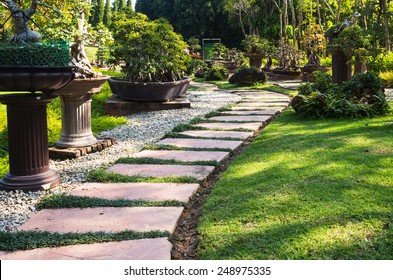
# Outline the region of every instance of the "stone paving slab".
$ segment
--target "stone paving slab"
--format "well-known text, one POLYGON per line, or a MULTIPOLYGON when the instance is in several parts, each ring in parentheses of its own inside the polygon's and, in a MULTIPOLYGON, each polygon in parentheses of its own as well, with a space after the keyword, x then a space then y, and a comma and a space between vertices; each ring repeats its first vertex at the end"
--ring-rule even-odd
POLYGON ((93 208, 44 209, 32 216, 27 222, 20 227, 20 230, 44 231, 65 233, 70 232, 84 233, 101 231, 106 232, 118 232, 128 230, 132 230, 142 232, 157 230, 166 231, 173 233, 176 227, 176 223, 183 211, 183 207, 97 207, 93 208))
POLYGON ((265 122, 271 119, 271 116, 264 116, 258 115, 260 116, 254 115, 246 116, 242 116, 238 115, 240 116, 217 116, 209 118, 209 120, 211 120, 223 122, 265 122))
POLYGON ((3 260, 171 260, 171 251, 172 245, 167 238, 157 238, 155 239, 145 239, 126 241, 102 243, 77 245, 65 246, 53 248, 43 248, 23 251, 5 252, 0 252, 0 259, 3 260))
POLYGON ((273 110, 259 111, 256 110, 252 111, 237 111, 231 110, 233 111, 223 111, 220 113, 231 115, 272 115, 272 116, 277 114, 281 111, 277 110, 273 110))
POLYGON ((166 138, 156 143, 156 144, 161 145, 168 145, 187 148, 211 149, 229 149, 234 150, 239 147, 242 143, 242 141, 219 140, 202 139, 182 138, 166 138))
POLYGON ((287 101, 291 100, 290 99, 288 96, 282 95, 269 95, 245 94, 246 95, 241 95, 243 96, 243 100, 251 100, 255 101, 259 100, 263 101, 268 100, 287 101))
POLYGON ((271 107, 263 106, 265 107, 259 106, 234 106, 230 108, 232 109, 230 110, 235 111, 247 111, 247 110, 251 111, 255 111, 259 110, 260 111, 264 111, 277 110, 281 112, 282 111, 286 109, 286 107, 271 107))
POLYGON ((241 102, 236 104, 239 106, 244 107, 281 107, 285 106, 284 107, 289 105, 289 102, 241 102))
POLYGON ((200 123, 193 126, 200 127, 201 127, 209 129, 217 129, 228 130, 239 129, 256 130, 260 128, 264 123, 263 122, 259 122, 239 123, 230 123, 219 122, 215 123, 200 123))
POLYGON ((116 164, 108 169, 107 171, 128 176, 138 176, 149 177, 149 176, 162 178, 163 177, 175 177, 188 176, 196 178, 198 180, 203 180, 207 178, 214 169, 214 166, 199 166, 193 165, 189 166, 179 165, 169 165, 147 164, 116 164))
POLYGON ((166 183, 86 183, 81 186, 73 190, 69 195, 88 197, 92 197, 106 199, 117 199, 140 200, 152 201, 175 200, 184 202, 188 202, 191 196, 197 191, 199 184, 188 184, 166 183))
POLYGON ((144 150, 134 154, 130 157, 137 158, 149 158, 167 160, 175 160, 184 162, 203 161, 213 161, 220 162, 229 156, 229 152, 213 151, 192 151, 170 150, 144 150))
POLYGON ((191 130, 189 131, 185 131, 178 133, 180 134, 192 137, 214 138, 227 138, 240 139, 244 140, 253 135, 253 132, 248 132, 228 131, 221 131, 201 130, 191 130))

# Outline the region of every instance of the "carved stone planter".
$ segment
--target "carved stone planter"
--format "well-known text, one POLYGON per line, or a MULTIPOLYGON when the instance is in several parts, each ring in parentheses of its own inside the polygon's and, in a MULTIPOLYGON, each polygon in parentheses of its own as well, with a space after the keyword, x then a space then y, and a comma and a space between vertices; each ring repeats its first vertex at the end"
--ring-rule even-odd
POLYGON ((93 135, 91 128, 91 107, 92 95, 99 92, 109 77, 96 77, 98 78, 84 79, 75 79, 69 84, 63 88, 55 92, 54 94, 60 96, 62 111, 62 130, 60 138, 56 143, 56 146, 63 148, 85 147, 97 143, 97 139, 93 135))
POLYGON ((9 92, 18 91, 23 91, 32 92, 41 91, 46 94, 50 94, 71 82, 74 78, 74 74, 72 70, 75 67, 63 66, 56 67, 36 66, 33 67, 29 66, 20 66, 14 67, 0 66, 0 91, 5 91, 9 92))
POLYGON ((49 158, 47 129, 46 106, 54 97, 50 97, 42 94, 6 94, 0 96, 0 102, 7 106, 8 135, 9 147, 9 163, 10 171, 3 178, 0 182, 0 189, 9 191, 13 190, 34 191, 48 189, 53 187, 60 182, 59 177, 56 172, 49 168, 49 158))

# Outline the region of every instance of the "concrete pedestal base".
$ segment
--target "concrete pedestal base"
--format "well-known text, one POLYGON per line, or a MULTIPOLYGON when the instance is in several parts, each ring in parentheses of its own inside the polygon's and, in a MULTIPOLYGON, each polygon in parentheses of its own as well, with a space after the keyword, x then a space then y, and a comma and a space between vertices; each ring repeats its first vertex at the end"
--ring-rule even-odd
POLYGON ((125 101, 121 99, 115 95, 112 95, 105 104, 105 112, 110 115, 117 116, 122 116, 140 112, 175 109, 190 108, 191 104, 187 97, 184 94, 175 99, 170 101, 162 102, 152 102, 130 101, 125 101))

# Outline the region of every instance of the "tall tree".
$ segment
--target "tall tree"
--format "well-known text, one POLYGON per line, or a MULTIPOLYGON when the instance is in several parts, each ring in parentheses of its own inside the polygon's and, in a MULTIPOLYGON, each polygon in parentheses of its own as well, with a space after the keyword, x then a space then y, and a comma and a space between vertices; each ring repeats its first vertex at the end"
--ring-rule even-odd
POLYGON ((106 0, 104 10, 103 20, 103 24, 108 27, 110 26, 111 22, 111 11, 110 0, 106 0))
POLYGON ((95 6, 93 6, 93 11, 90 23, 94 27, 96 27, 98 24, 103 22, 105 6, 105 4, 104 0, 95 0, 95 6))

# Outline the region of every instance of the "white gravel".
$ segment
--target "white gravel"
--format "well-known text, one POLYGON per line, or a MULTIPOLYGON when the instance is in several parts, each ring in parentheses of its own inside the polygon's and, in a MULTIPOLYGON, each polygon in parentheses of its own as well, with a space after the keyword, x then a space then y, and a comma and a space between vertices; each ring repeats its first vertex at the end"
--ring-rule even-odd
POLYGON ((36 210, 35 205, 42 197, 51 193, 63 192, 71 190, 86 181, 86 177, 89 171, 99 168, 105 168, 111 166, 118 158, 127 156, 140 150, 143 145, 153 143, 163 137, 165 133, 169 132, 177 125, 183 123, 187 123, 193 118, 202 116, 228 104, 235 103, 241 100, 241 96, 227 92, 213 91, 189 91, 188 95, 192 108, 139 113, 127 116, 128 124, 117 127, 109 131, 102 132, 98 137, 116 137, 117 143, 105 150, 72 160, 56 161, 50 161, 50 167, 58 172, 61 178, 62 183, 55 188, 48 191, 23 193, 19 191, 7 192, 0 191, 0 231, 14 231, 30 217, 36 210))

